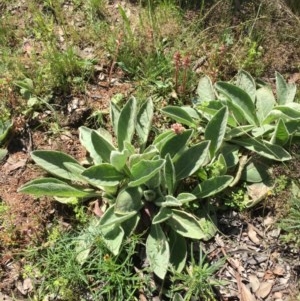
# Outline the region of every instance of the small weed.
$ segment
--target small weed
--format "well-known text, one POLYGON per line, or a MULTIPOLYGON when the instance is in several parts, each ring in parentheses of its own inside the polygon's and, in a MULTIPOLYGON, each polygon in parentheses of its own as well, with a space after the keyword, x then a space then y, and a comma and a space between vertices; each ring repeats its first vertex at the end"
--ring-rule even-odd
POLYGON ((237 209, 240 211, 242 211, 246 209, 247 208, 247 204, 249 204, 249 198, 246 191, 246 188, 240 187, 242 188, 239 188, 232 190, 229 197, 225 199, 225 201, 224 205, 228 207, 237 209))
POLYGON ((288 186, 290 181, 286 175, 279 175, 275 180, 273 192, 275 195, 279 193, 284 191, 288 186))
POLYGON ((185 272, 178 273, 174 270, 174 275, 170 278, 173 284, 171 288, 172 293, 180 292, 184 296, 183 300, 186 301, 197 299, 201 296, 201 300, 211 301, 216 299, 214 291, 214 287, 217 286, 224 285, 223 281, 217 280, 214 276, 219 269, 224 265, 225 260, 223 259, 213 263, 209 263, 206 257, 200 249, 198 262, 195 261, 194 256, 192 251, 191 254, 191 261, 185 272))
MULTIPOLYGON (((300 194, 300 190, 298 186, 293 182, 292 181, 291 188, 291 192, 292 196, 289 202, 288 203, 287 215, 283 218, 281 220, 279 224, 279 225, 285 232, 282 236, 281 234, 281 239, 286 243, 288 243, 298 248, 300 247, 300 241, 299 237, 300 231, 300 204, 299 200, 300 194)), ((288 184, 284 181, 288 181, 285 177, 284 180, 283 184, 286 185, 288 184)), ((282 185, 280 188, 284 187, 282 185)))
POLYGON ((90 255, 90 259, 86 264, 82 265, 78 263, 77 258, 76 245, 77 241, 72 234, 65 233, 58 236, 55 235, 55 240, 51 239, 51 247, 32 254, 35 264, 32 266, 25 266, 23 273, 27 276, 35 279, 37 284, 35 291, 31 297, 38 300, 52 296, 65 300, 78 300, 82 298, 88 298, 94 300, 136 300, 134 296, 138 290, 143 285, 142 279, 135 275, 132 266, 132 257, 135 252, 135 248, 138 238, 126 242, 123 246, 123 252, 117 257, 109 255, 109 251, 104 246, 103 242, 99 239, 90 255))

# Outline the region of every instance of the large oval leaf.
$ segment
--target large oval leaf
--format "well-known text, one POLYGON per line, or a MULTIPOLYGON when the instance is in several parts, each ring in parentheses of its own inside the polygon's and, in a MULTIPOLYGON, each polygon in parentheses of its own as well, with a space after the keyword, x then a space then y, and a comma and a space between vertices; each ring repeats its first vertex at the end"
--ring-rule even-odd
POLYGON ((168 234, 169 238, 170 254, 170 262, 177 272, 181 272, 184 268, 186 263, 187 253, 187 246, 185 238, 177 233, 171 229, 168 234))
POLYGON ((124 178, 125 180, 125 174, 121 173, 111 165, 107 163, 103 163, 95 166, 93 166, 85 170, 82 174, 87 180, 90 184, 100 188, 103 186, 115 186, 119 184, 124 178))
POLYGON ((128 185, 129 186, 131 187, 138 186, 147 182, 148 181, 158 173, 163 167, 165 163, 165 160, 161 159, 157 159, 159 160, 142 160, 134 165, 132 166, 131 171, 132 176, 131 180, 128 185))
POLYGON ((170 218, 172 215, 172 210, 169 208, 165 207, 161 207, 159 211, 154 217, 152 221, 152 224, 158 224, 163 222, 170 218))
POLYGON ((210 148, 209 146, 210 154, 211 158, 213 158, 220 147, 222 145, 226 131, 227 122, 228 118, 228 111, 227 107, 223 107, 218 111, 208 123, 205 129, 205 134, 204 132, 205 138, 206 140, 210 140, 210 148))
POLYGON ((268 160, 264 160, 267 162, 263 162, 261 159, 260 161, 252 159, 247 164, 244 168, 241 174, 241 179, 248 182, 255 183, 259 183, 264 181, 270 177, 268 170, 269 169, 268 160))
POLYGON ((110 163, 110 156, 112 151, 116 149, 115 148, 102 134, 97 131, 95 131, 93 130, 91 134, 91 139, 94 150, 93 150, 97 155, 99 157, 106 163, 110 163))
POLYGON ((141 148, 143 150, 146 144, 151 127, 153 115, 153 103, 151 99, 149 99, 143 104, 138 113, 137 116, 136 130, 139 137, 141 148))
POLYGON ((110 107, 110 117, 114 131, 115 134, 117 134, 118 128, 118 123, 120 115, 120 111, 116 104, 112 101, 111 100, 110 107))
POLYGON ((216 85, 217 90, 219 91, 227 97, 228 97, 230 101, 232 104, 249 123, 253 125, 258 125, 259 123, 256 114, 256 109, 254 104, 250 97, 245 91, 238 87, 228 83, 224 82, 218 82, 216 85))
POLYGON ((121 111, 119 116, 117 130, 117 135, 118 147, 120 151, 122 151, 124 147, 124 142, 126 141, 130 143, 132 139, 135 130, 136 116, 137 105, 136 100, 133 96, 125 105, 121 111))
POLYGON ((112 254, 116 256, 118 255, 123 241, 124 235, 124 231, 121 226, 116 226, 112 228, 105 228, 101 229, 102 239, 103 237, 104 242, 107 247, 112 253, 112 254))
POLYGON ((121 191, 120 191, 116 199, 115 208, 115 214, 121 215, 125 215, 129 214, 133 212, 137 213, 143 206, 142 198, 143 194, 143 190, 139 187, 129 187, 125 189, 121 191))
POLYGON ((81 166, 80 163, 70 156, 61 152, 57 151, 38 150, 32 152, 31 155, 32 158, 35 162, 37 164, 47 171, 47 172, 60 178, 61 178, 69 180, 77 180, 76 175, 72 174, 68 168, 67 169, 64 163, 70 162, 68 163, 73 163, 78 165, 81 166))
POLYGON ((119 225, 124 222, 130 219, 137 214, 136 212, 132 212, 126 215, 116 215, 114 211, 115 211, 115 204, 107 209, 101 218, 100 221, 99 225, 101 229, 103 229, 109 227, 114 227, 117 225, 119 225))
POLYGON ((251 151, 253 151, 264 157, 274 160, 282 162, 288 160, 292 158, 290 154, 282 147, 278 145, 274 145, 268 142, 264 141, 259 141, 255 139, 251 138, 246 138, 248 139, 233 140, 231 141, 237 144, 242 146, 251 151))
POLYGON ((176 179, 176 174, 174 165, 170 156, 170 154, 167 154, 165 158, 166 160, 166 162, 164 168, 164 177, 165 181, 168 191, 169 194, 172 195, 174 191, 175 187, 176 179))
POLYGON ((197 89, 197 93, 198 97, 197 100, 197 104, 204 102, 207 102, 215 100, 216 98, 215 90, 214 89, 211 80, 208 76, 203 76, 199 81, 197 89))
POLYGON ((50 178, 44 177, 46 178, 36 179, 31 181, 22 186, 18 191, 21 192, 31 194, 37 196, 46 196, 69 197, 74 197, 83 198, 96 196, 101 194, 95 192, 95 191, 90 189, 86 190, 85 188, 81 187, 75 187, 68 184, 60 180, 54 178, 50 178))
POLYGON ((168 106, 164 108, 161 111, 168 116, 178 122, 186 125, 192 127, 196 127, 196 125, 193 119, 186 111, 181 108, 177 106, 168 106))
POLYGON ((193 132, 193 130, 189 129, 180 134, 176 135, 173 137, 167 140, 165 144, 162 146, 161 151, 161 157, 163 157, 163 158, 168 154, 172 157, 173 157, 186 147, 189 141, 192 136, 193 132))
POLYGON ((281 119, 280 118, 277 124, 273 135, 270 142, 273 144, 280 145, 285 145, 289 140, 290 136, 287 128, 283 120, 281 119))
POLYGON ((173 209, 172 212, 173 213, 171 217, 166 221, 174 231, 183 236, 186 237, 194 239, 201 239, 205 237, 205 235, 202 230, 199 224, 199 223, 193 215, 180 210, 177 210, 173 209))
POLYGON ((296 93, 296 91, 297 89, 295 84, 291 84, 287 83, 283 77, 280 73, 276 72, 276 89, 278 101, 279 104, 284 105, 282 104, 292 103, 294 100, 296 93))
POLYGON ((91 138, 93 130, 83 126, 79 128, 79 138, 81 143, 86 149, 89 153, 94 162, 94 164, 98 164, 102 163, 102 159, 95 150, 94 145, 92 142, 92 138, 91 138))
POLYGON ((191 175, 195 172, 202 166, 207 163, 210 142, 208 141, 204 141, 191 147, 182 153, 178 159, 174 164, 176 173, 176 179, 179 180, 183 179, 191 175))
POLYGON ((159 224, 153 224, 151 228, 149 235, 146 241, 146 253, 152 270, 159 278, 164 279, 168 270, 170 255, 169 245, 166 237, 159 224))
POLYGON ((236 80, 236 85, 243 90, 250 96, 253 103, 255 102, 256 92, 256 84, 252 76, 247 72, 243 70, 242 70, 238 72, 236 80))
POLYGON ((219 176, 211 178, 201 183, 193 190, 193 194, 197 196, 199 198, 206 198, 216 194, 220 192, 230 185, 229 184, 233 181, 233 177, 228 175, 221 175, 223 176, 219 176))
POLYGON ((256 100, 257 116, 261 125, 263 122, 274 107, 276 105, 276 101, 272 91, 268 86, 264 86, 256 91, 256 100))

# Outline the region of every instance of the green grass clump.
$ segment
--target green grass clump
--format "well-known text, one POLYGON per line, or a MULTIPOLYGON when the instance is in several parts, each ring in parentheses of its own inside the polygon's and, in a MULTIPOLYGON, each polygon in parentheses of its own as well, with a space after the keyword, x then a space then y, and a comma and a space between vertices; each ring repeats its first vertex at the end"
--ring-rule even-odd
POLYGON ((135 253, 135 246, 137 241, 133 240, 125 242, 123 246, 123 250, 119 256, 111 256, 106 248, 100 238, 98 240, 89 256, 89 260, 84 265, 78 264, 76 247, 78 240, 71 234, 62 233, 58 234, 56 230, 49 236, 49 240, 44 249, 31 254, 32 260, 29 262, 37 262, 34 264, 26 265, 24 272, 27 276, 35 279, 36 286, 31 297, 35 300, 41 300, 50 296, 54 296, 62 300, 79 300, 87 298, 93 300, 137 300, 138 291, 143 285, 143 279, 134 274, 132 258, 135 253), (28 270, 35 271, 28 274, 28 270))

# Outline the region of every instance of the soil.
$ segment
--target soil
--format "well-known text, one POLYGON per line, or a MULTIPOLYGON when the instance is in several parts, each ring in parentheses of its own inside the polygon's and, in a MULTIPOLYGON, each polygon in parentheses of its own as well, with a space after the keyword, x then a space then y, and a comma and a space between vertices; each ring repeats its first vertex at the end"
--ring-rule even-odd
MULTIPOLYGON (((9 296, 19 296, 20 300, 28 296, 18 289, 17 283, 22 279, 21 271, 27 260, 21 253, 28 247, 42 245, 45 240, 47 229, 54 219, 66 219, 64 209, 48 198, 37 199, 17 192, 20 186, 29 181, 43 175, 42 171, 34 165, 30 158, 30 151, 37 149, 47 149, 58 150, 68 153, 80 161, 85 158, 86 153, 79 143, 78 134, 78 127, 82 125, 93 126, 93 119, 89 118, 94 110, 103 112, 103 125, 107 119, 110 98, 118 93, 128 96, 134 93, 134 83, 126 81, 125 74, 116 67, 112 76, 112 84, 108 84, 109 65, 104 65, 101 72, 96 75, 96 81, 87 86, 85 93, 69 95, 68 103, 60 112, 61 127, 54 134, 42 121, 49 116, 50 112, 39 112, 35 119, 28 121, 16 116, 14 129, 11 134, 8 145, 8 155, 0 166, 0 206, 5 207, 5 211, 0 215, 0 300, 9 300, 9 296)), ((223 268, 217 276, 226 280, 230 283, 219 291, 219 300, 256 300, 250 291, 249 286, 254 291, 253 286, 258 285, 257 300, 295 300, 299 290, 299 250, 283 243, 280 239, 280 232, 276 223, 284 214, 288 197, 284 191, 268 198, 264 202, 248 212, 242 214, 234 211, 223 213, 219 216, 221 232, 226 236, 217 236, 214 240, 203 245, 209 257, 213 261, 226 255, 228 259, 223 268)), ((289 22, 289 11, 277 10, 272 24, 268 24, 267 31, 263 44, 264 50, 263 62, 267 67, 262 75, 272 82, 275 70, 281 72, 293 82, 300 83, 299 68, 300 64, 299 41, 282 40, 282 31, 288 33, 294 25, 289 22)), ((300 170, 300 163, 296 160, 286 167, 277 167, 275 176, 284 174, 298 181, 300 170)), ((236 18, 242 19, 247 13, 246 7, 244 11, 240 11, 236 18)), ((216 15, 208 16, 210 25, 217 21, 216 15)), ((232 74, 232 70, 223 69, 223 77, 232 74)), ((260 26, 265 26, 264 20, 260 20, 260 26)), ((197 12, 186 12, 190 16, 197 12)))

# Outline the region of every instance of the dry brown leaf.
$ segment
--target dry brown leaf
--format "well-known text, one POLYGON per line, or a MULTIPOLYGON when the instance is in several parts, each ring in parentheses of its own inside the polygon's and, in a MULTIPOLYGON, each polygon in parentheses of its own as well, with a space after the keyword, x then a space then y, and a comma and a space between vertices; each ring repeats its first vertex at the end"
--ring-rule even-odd
POLYGON ((4 164, 3 169, 6 173, 9 173, 17 169, 22 168, 26 165, 27 161, 27 159, 22 159, 16 160, 12 158, 8 158, 7 162, 4 164))
POLYGON ((251 290, 255 293, 259 288, 260 284, 260 282, 257 276, 252 274, 253 275, 249 275, 249 282, 251 290))
POLYGON ((288 83, 293 84, 291 83, 295 83, 299 81, 300 81, 300 73, 295 73, 291 75, 288 81, 288 83))
POLYGON ((257 235, 256 231, 255 231, 253 226, 250 224, 248 224, 248 236, 252 242, 256 244, 260 244, 260 240, 257 236, 257 235))
POLYGON ((257 301, 255 297, 250 291, 244 283, 241 283, 241 301, 257 301))
POLYGON ((101 217, 103 215, 103 211, 101 209, 99 205, 99 201, 96 201, 94 204, 93 212, 96 216, 101 217))
POLYGON ((250 202, 256 204, 265 198, 269 194, 272 189, 272 187, 268 186, 263 183, 253 183, 255 184, 248 185, 247 188, 248 195, 250 198, 252 202, 250 202))
POLYGON ((139 297, 139 301, 147 301, 147 299, 144 293, 140 292, 139 297))
POLYGON ((276 278, 275 277, 274 273, 270 270, 266 270, 268 271, 265 271, 264 278, 263 276, 264 280, 268 280, 276 278))
POLYGON ((33 286, 32 282, 30 278, 26 278, 22 283, 22 281, 18 281, 16 285, 17 288, 20 293, 25 296, 26 295, 33 290, 33 286))
POLYGON ((275 292, 272 297, 274 298, 272 299, 281 299, 283 295, 283 293, 281 292, 275 292))
POLYGON ((273 275, 274 274, 277 276, 283 276, 285 274, 285 270, 284 267, 280 266, 281 265, 276 265, 273 271, 273 275))
POLYGON ((263 299, 267 297, 270 293, 273 286, 273 282, 262 282, 260 285, 259 289, 257 290, 256 295, 259 298, 263 298, 263 299))
POLYGON ((264 227, 265 226, 269 226, 273 224, 275 223, 273 222, 275 222, 273 217, 269 216, 265 218, 263 222, 264 227))

